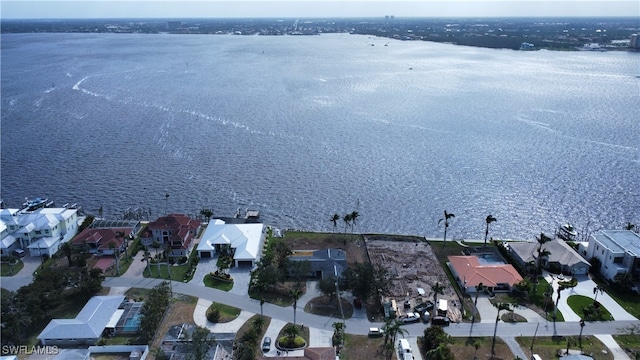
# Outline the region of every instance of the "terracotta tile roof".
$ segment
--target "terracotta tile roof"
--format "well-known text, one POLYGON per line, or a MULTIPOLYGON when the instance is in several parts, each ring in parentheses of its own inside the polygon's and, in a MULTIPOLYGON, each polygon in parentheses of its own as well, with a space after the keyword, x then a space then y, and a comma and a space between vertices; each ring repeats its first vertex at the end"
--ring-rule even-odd
POLYGON ((481 283, 485 286, 493 287, 498 285, 507 283, 512 286, 522 280, 522 278, 515 268, 509 264, 481 264, 476 256, 449 256, 448 260, 462 282, 466 281, 466 287, 476 286, 481 283))
POLYGON ((105 250, 109 249, 109 244, 114 243, 117 248, 121 247, 124 242, 124 237, 115 237, 119 233, 128 234, 133 230, 130 228, 87 228, 73 238, 71 242, 75 245, 82 245, 85 241, 89 244, 98 244, 97 249, 105 250))

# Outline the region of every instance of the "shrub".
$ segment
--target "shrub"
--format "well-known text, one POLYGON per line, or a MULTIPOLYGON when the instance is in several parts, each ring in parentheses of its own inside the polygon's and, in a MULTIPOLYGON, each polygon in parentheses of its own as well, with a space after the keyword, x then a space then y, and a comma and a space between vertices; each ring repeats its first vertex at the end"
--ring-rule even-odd
POLYGON ((286 348, 297 348, 304 347, 306 343, 304 339, 302 337, 298 336, 294 338, 292 338, 287 336, 283 336, 278 339, 279 344, 283 347, 286 348))
POLYGON ((207 310, 206 315, 207 319, 211 322, 217 323, 219 321, 220 317, 220 311, 219 307, 215 304, 212 304, 207 310))

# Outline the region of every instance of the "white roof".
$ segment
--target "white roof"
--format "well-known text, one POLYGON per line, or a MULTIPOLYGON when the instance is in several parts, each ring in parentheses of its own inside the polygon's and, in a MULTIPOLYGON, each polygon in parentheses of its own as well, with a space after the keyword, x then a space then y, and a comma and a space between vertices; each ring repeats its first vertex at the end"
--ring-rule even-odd
POLYGON ((14 236, 10 235, 9 235, 2 239, 0 247, 4 249, 7 249, 13 245, 17 240, 14 236))
POLYGON ((447 300, 445 299, 439 299, 438 302, 438 310, 445 311, 449 310, 448 309, 447 300))
POLYGON ((218 219, 213 223, 209 224, 201 238, 197 251, 210 251, 214 249, 216 245, 221 245, 225 244, 235 249, 234 260, 256 260, 263 245, 264 224, 258 223, 236 224, 227 224, 223 221, 218 219))
POLYGON ((37 337, 39 339, 98 339, 124 299, 124 296, 93 296, 87 303, 80 312, 75 319, 53 319, 37 337))
POLYGON ((118 322, 124 313, 125 310, 123 309, 119 309, 114 312, 109 321, 105 327, 106 328, 115 328, 118 322))
POLYGON ((38 239, 30 244, 27 248, 32 249, 47 249, 55 244, 59 239, 54 237, 44 237, 38 239))
POLYGON ((640 235, 630 230, 603 230, 592 235, 598 242, 609 249, 612 253, 627 253, 634 257, 640 257, 640 235))

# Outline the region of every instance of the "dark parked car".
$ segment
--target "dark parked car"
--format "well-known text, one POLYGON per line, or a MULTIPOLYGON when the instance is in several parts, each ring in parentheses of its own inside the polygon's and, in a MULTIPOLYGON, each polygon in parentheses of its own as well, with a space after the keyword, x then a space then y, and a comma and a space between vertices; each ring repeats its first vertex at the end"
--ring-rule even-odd
POLYGON ((434 308, 434 305, 432 301, 428 301, 423 303, 418 304, 414 307, 414 311, 420 313, 431 310, 434 308))
POLYGON ((447 317, 440 316, 436 316, 431 319, 432 326, 433 325, 448 326, 450 323, 450 319, 447 317))

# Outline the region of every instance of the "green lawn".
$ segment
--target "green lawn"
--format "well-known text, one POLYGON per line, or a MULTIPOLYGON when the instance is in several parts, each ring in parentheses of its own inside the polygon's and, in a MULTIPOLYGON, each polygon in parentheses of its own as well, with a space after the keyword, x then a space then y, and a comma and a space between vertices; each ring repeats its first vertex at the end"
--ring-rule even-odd
POLYGON ((583 309, 594 303, 592 298, 580 295, 572 295, 567 298, 567 303, 576 314, 580 315, 583 319, 587 320, 598 321, 603 321, 612 320, 611 314, 605 307, 601 305, 599 309, 601 315, 597 318, 591 317, 585 315, 583 309))
MULTIPOLYGON (((192 251, 189 260, 185 264, 179 265, 171 265, 170 268, 171 275, 170 279, 176 281, 184 282, 188 282, 193 276, 192 272, 189 277, 187 275, 191 269, 189 264, 192 259, 196 256, 196 251, 192 251)), ((148 272, 146 267, 142 274, 146 277, 149 277, 161 279, 169 279, 169 272, 168 267, 166 263, 161 263, 158 267, 158 264, 150 263, 148 272)))
POLYGON ((24 263, 20 260, 17 260, 17 263, 13 264, 14 265, 9 265, 9 263, 5 263, 3 262, 0 266, 1 270, 0 272, 0 276, 12 276, 16 274, 24 267, 24 263))
MULTIPOLYGON (((539 355, 543 359, 556 359, 558 358, 557 354, 558 350, 566 351, 567 347, 567 338, 563 336, 557 336, 553 337, 536 337, 533 349, 533 352, 539 355)), ((587 354, 593 353, 597 355, 596 359, 601 360, 613 360, 613 356, 607 347, 595 337, 583 335, 582 338, 582 351, 587 354), (602 352, 605 350, 606 354, 602 352)), ((530 354, 530 350, 533 338, 531 337, 516 337, 516 339, 526 354, 530 354)), ((580 350, 579 341, 579 336, 572 336, 571 339, 575 341, 575 345, 570 346, 570 350, 580 350)))
MULTIPOLYGON (((628 349, 635 352, 640 357, 640 334, 634 334, 632 335, 613 335, 613 337, 622 349, 628 349)), ((633 360, 634 357, 630 355, 633 360)))
POLYGON ((608 285, 608 283, 597 276, 593 276, 592 280, 601 286, 605 287, 605 292, 615 300, 621 306, 628 312, 632 315, 638 319, 640 319, 640 298, 637 294, 629 293, 623 293, 618 291, 613 287, 608 285))
POLYGON ((205 285, 205 286, 225 291, 230 291, 233 287, 234 286, 234 282, 230 282, 222 281, 213 277, 208 274, 204 277, 203 281, 205 285))
POLYGON ((224 323, 229 322, 237 318, 241 311, 240 309, 227 305, 214 302, 209 306, 209 309, 216 308, 220 311, 220 317, 218 323, 224 323))

